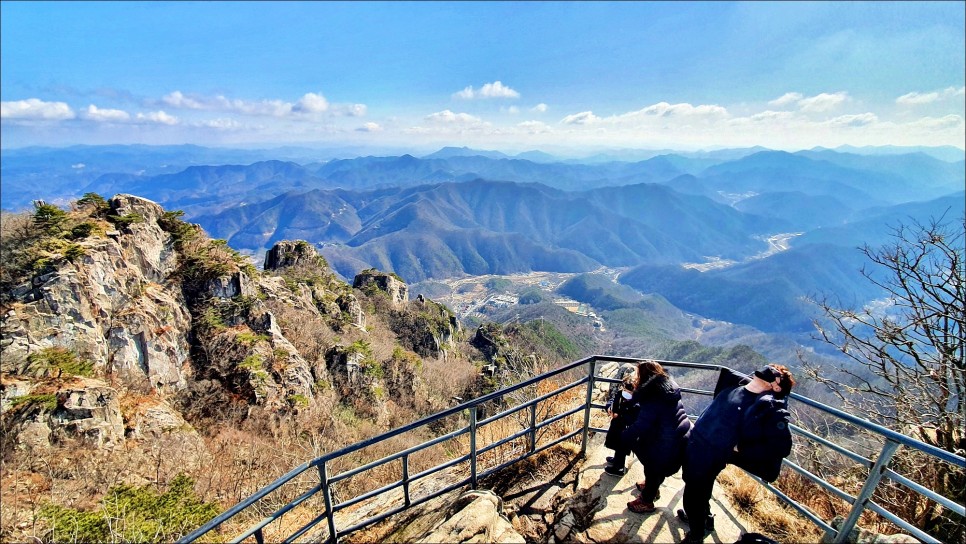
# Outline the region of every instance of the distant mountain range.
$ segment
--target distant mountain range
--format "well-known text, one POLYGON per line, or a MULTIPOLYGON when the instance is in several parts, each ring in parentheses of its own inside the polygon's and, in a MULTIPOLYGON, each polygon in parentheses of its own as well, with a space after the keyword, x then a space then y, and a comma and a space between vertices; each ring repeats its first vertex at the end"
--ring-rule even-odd
POLYGON ((480 274, 503 274, 532 271, 586 272, 602 266, 629 269, 619 281, 644 292, 660 294, 683 310, 768 330, 798 330, 809 323, 801 299, 823 291, 860 302, 875 297, 860 274, 858 245, 885 241, 891 223, 944 216, 949 220, 963 216, 966 163, 935 158, 954 154, 946 148, 898 154, 899 149, 845 153, 823 149, 791 153, 760 149, 658 154, 634 161, 607 160, 601 155, 583 161, 557 160, 548 153, 532 151, 515 155, 452 147, 424 156, 403 155, 338 158, 317 150, 222 150, 192 146, 146 147, 107 146, 3 151, 3 208, 20 210, 38 197, 55 203, 93 191, 106 196, 127 192, 152 199, 169 209, 183 209, 186 217, 239 250, 256 256, 281 239, 303 239, 315 244, 337 272, 347 278, 368 267, 395 272, 410 282, 480 274), (763 258, 754 258, 768 249, 766 238, 779 233, 802 233, 792 239, 792 249, 763 258), (734 261, 731 267, 700 272, 680 265, 716 260, 734 261), (223 164, 241 158, 255 158, 249 163, 223 164))

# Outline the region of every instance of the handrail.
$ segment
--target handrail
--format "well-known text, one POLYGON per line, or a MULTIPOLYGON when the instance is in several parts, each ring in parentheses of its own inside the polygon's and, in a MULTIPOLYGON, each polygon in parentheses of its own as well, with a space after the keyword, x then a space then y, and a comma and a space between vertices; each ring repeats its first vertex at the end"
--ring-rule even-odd
MULTIPOLYGON (((580 457, 586 452, 589 433, 603 431, 591 425, 591 408, 604 406, 594 402, 594 390, 620 382, 615 376, 598 375, 602 363, 633 364, 641 359, 593 355, 431 415, 412 423, 305 462, 181 539, 180 544, 194 542, 311 469, 317 468, 318 480, 297 496, 231 540, 238 543, 252 537, 260 544, 264 541, 264 529, 318 493, 322 493, 325 509, 284 540, 288 542, 302 537, 324 520, 327 524, 329 542, 337 542, 341 537, 383 520, 396 513, 467 485, 474 489, 480 479, 564 441, 580 437, 580 457), (336 474, 330 474, 332 462, 365 448, 468 411, 469 423, 442 435, 336 474), (488 417, 477 420, 477 409, 482 405, 581 367, 587 367, 585 376, 488 417), (356 496, 337 502, 332 492, 332 485, 377 467, 401 461, 402 478, 356 496), (335 513, 398 488, 403 489, 403 505, 339 529, 335 513), (433 467, 410 475, 409 459, 412 454, 468 434, 470 452, 447 459, 433 467), (413 499, 411 484, 428 476, 435 475, 466 462, 470 464, 470 476, 448 482, 426 495, 413 499), (478 429, 516 414, 523 414, 527 421, 523 429, 488 444, 478 444, 478 429), (538 422, 537 405, 586 384, 586 394, 583 403, 570 405, 538 422), (527 438, 527 446, 497 466, 479 469, 479 456, 522 438, 527 438), (537 445, 537 431, 583 412, 582 424, 545 444, 537 445)), ((833 450, 869 469, 869 476, 857 498, 786 459, 783 464, 853 506, 844 524, 836 528, 771 485, 756 478, 764 487, 798 511, 838 543, 846 539, 863 511, 872 510, 925 542, 937 542, 922 531, 870 500, 881 478, 888 479, 963 516, 963 506, 888 469, 892 456, 901 447, 913 448, 944 462, 966 468, 966 459, 793 392, 788 397, 885 438, 883 450, 872 460, 795 425, 790 428, 795 435, 833 450)), ((719 372, 727 368, 720 365, 658 360, 666 367, 719 372)), ((711 396, 713 391, 682 387, 682 393, 711 396)))

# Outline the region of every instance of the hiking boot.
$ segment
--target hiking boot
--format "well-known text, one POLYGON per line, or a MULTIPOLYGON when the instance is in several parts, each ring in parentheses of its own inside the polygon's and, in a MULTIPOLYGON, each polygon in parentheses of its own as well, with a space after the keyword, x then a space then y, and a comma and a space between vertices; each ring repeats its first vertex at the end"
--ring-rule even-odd
POLYGON ((605 473, 616 476, 623 476, 627 470, 623 467, 606 466, 604 470, 605 473))
POLYGON ((641 514, 654 512, 656 508, 652 502, 646 502, 638 498, 634 500, 627 503, 627 508, 633 512, 641 514))
POLYGON ((658 509, 654 507, 654 502, 644 502, 638 497, 627 504, 627 509, 634 513, 641 514, 649 514, 654 511, 658 509))

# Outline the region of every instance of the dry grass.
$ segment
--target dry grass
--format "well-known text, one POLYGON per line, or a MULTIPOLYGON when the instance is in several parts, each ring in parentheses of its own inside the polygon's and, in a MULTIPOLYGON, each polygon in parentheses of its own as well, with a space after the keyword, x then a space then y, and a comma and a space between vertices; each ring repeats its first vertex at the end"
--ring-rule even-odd
MULTIPOLYGON (((752 526, 753 531, 765 533, 783 542, 818 542, 823 534, 811 521, 801 516, 739 468, 729 465, 722 473, 718 481, 725 489, 734 506, 752 526)), ((776 485, 781 488, 786 475, 782 475, 776 485)))

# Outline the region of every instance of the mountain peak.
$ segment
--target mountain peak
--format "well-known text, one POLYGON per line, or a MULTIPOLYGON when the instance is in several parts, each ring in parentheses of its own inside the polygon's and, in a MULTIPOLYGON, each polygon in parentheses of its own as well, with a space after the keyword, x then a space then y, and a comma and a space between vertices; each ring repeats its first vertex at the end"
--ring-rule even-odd
POLYGON ((422 157, 425 159, 444 159, 454 157, 462 157, 479 156, 496 159, 508 158, 508 155, 498 151, 475 150, 465 146, 461 147, 447 146, 433 153, 422 157))

